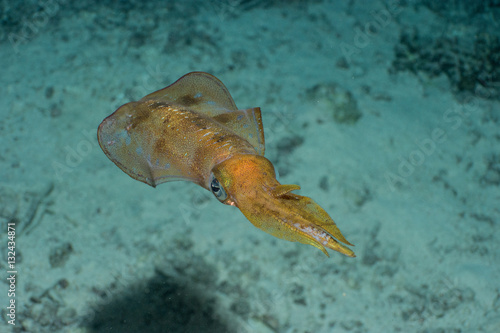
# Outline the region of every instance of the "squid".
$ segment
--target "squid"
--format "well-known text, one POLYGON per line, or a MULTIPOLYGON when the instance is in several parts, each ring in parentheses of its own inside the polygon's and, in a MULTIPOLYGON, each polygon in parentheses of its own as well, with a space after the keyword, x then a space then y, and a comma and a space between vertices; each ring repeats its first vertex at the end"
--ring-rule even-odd
POLYGON ((100 147, 111 161, 132 178, 154 187, 165 182, 180 180, 193 182, 212 192, 221 203, 237 207, 253 225, 280 239, 312 245, 328 256, 327 248, 355 258, 354 252, 346 245, 353 246, 344 237, 330 216, 310 198, 293 193, 301 187, 297 185, 279 184, 273 164, 264 157, 265 147, 264 133, 260 107, 238 109, 229 92, 222 82, 211 74, 200 72, 192 72, 183 76, 174 83, 139 100, 122 105, 99 125, 97 134, 100 147))

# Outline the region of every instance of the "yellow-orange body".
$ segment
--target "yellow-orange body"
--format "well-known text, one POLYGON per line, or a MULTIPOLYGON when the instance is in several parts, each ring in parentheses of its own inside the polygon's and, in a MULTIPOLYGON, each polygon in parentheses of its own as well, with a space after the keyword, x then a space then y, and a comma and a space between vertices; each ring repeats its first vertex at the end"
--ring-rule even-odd
POLYGON ((146 96, 138 101, 125 104, 101 123, 98 132, 98 138, 102 149, 113 162, 133 178, 153 186, 172 180, 184 180, 191 181, 213 192, 221 202, 238 207, 254 225, 277 237, 312 245, 326 253, 325 246, 349 256, 354 256, 354 252, 337 241, 351 245, 343 236, 327 213, 311 199, 290 192, 301 188, 296 185, 281 185, 276 179, 273 165, 264 156, 264 136, 260 108, 238 110, 231 96, 221 81, 209 74, 201 72, 192 72, 184 76, 170 86, 146 96))

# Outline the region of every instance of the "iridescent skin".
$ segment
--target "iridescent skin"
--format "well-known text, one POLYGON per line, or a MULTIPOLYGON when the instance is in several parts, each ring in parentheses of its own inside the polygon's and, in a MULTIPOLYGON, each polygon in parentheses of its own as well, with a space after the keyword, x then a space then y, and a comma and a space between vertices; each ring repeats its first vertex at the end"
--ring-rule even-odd
POLYGON ((352 245, 344 237, 328 214, 310 198, 290 193, 301 188, 297 185, 281 185, 276 179, 273 165, 264 156, 264 136, 260 108, 238 110, 226 87, 214 76, 201 72, 192 72, 184 76, 168 87, 148 95, 138 101, 125 104, 101 123, 98 130, 99 144, 108 157, 119 167, 131 177, 154 187, 160 183, 176 180, 185 180, 193 182, 214 193, 222 203, 238 207, 255 226, 279 238, 312 245, 320 249, 328 256, 327 247, 351 257, 355 256, 353 252, 341 243, 352 245))

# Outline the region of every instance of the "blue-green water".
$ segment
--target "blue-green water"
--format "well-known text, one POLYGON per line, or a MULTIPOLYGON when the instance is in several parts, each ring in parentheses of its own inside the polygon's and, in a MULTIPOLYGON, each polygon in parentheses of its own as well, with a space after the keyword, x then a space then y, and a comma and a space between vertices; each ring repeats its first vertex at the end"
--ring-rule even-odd
POLYGON ((83 1, 49 0, 0 3, 0 58, 4 64, 0 78, 0 214, 3 282, 0 289, 0 332, 378 332, 500 332, 499 245, 500 154, 499 145, 499 5, 495 2, 456 1, 444 4, 428 1, 260 1, 256 0, 178 1, 83 1), (223 82, 240 110, 260 106, 266 144, 265 156, 272 162, 282 184, 299 184, 298 194, 313 198, 335 221, 344 236, 354 245, 355 259, 329 250, 330 258, 312 246, 278 239, 253 226, 237 208, 221 204, 210 192, 190 182, 169 182, 153 188, 126 175, 107 158, 97 142, 97 129, 102 120, 121 106, 165 87, 191 71, 209 72, 223 82))

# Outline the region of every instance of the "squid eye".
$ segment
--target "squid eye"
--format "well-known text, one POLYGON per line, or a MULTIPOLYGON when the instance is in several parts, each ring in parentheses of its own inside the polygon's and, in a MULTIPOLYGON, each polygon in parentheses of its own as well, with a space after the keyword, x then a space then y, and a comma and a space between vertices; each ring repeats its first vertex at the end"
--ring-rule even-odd
POLYGON ((220 184, 218 180, 215 178, 213 174, 211 176, 210 188, 212 192, 216 197, 219 201, 223 202, 227 199, 227 195, 224 189, 220 184))

